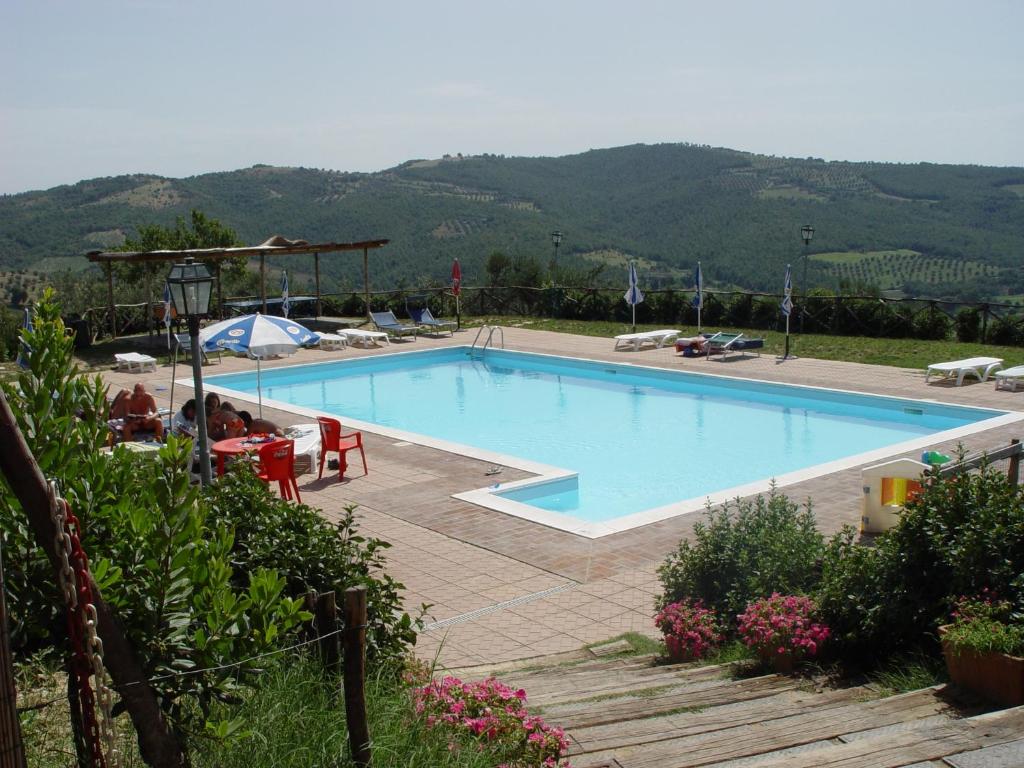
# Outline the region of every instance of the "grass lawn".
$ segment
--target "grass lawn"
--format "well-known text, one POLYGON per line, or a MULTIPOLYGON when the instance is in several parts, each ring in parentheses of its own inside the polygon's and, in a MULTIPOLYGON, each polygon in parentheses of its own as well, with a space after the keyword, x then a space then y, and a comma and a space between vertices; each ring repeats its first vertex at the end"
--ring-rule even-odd
MULTIPOLYGON (((1002 357, 1007 367, 1024 362, 1024 348, 952 341, 933 341, 810 334, 802 335, 793 333, 791 337, 791 353, 803 357, 922 369, 933 363, 977 356, 1002 357)), ((601 321, 582 321, 493 316, 483 318, 463 319, 464 326, 485 323, 608 338, 631 331, 631 326, 622 323, 601 321)), ((763 337, 767 340, 764 354, 781 355, 784 349, 785 333, 737 328, 717 327, 713 330, 740 331, 751 337, 763 337)), ((655 325, 637 325, 638 331, 659 329, 665 327, 676 327, 685 335, 696 334, 696 327, 655 325)))

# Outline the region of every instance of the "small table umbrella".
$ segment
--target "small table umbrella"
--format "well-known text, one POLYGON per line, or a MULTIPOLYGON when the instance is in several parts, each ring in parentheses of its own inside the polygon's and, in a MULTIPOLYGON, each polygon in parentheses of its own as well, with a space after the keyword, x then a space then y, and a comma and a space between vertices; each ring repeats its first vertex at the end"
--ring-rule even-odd
POLYGON ((201 346, 208 351, 219 349, 245 354, 257 361, 257 379, 260 417, 262 418, 261 359, 276 355, 290 355, 295 353, 299 347, 316 343, 320 339, 318 334, 286 318, 267 316, 258 313, 224 320, 209 326, 200 332, 199 339, 201 346))

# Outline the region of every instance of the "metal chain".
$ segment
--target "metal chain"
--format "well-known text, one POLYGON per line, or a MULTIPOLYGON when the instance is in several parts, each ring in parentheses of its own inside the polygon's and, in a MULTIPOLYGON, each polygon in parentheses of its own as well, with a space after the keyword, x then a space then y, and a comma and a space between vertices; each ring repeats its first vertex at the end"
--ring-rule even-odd
POLYGON ((102 660, 103 644, 97 633, 97 614, 92 599, 87 558, 80 541, 78 520, 73 514, 67 501, 61 497, 55 484, 51 482, 49 486, 52 519, 56 528, 55 543, 60 560, 61 587, 67 607, 68 629, 72 647, 71 669, 77 680, 83 725, 87 733, 92 765, 101 768, 118 766, 112 719, 112 697, 102 660), (97 719, 94 689, 99 698, 101 717, 97 719), (102 744, 106 747, 106 760, 102 744))

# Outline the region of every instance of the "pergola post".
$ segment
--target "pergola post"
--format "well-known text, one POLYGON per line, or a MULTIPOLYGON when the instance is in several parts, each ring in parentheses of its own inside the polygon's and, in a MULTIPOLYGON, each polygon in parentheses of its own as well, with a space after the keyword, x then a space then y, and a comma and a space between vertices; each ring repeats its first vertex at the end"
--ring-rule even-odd
POLYGON ((222 286, 221 277, 221 263, 219 259, 213 263, 215 263, 215 276, 217 288, 218 319, 224 319, 224 307, 222 286))
POLYGON ((370 318, 370 290, 369 281, 368 258, 368 250, 365 246, 363 249, 364 263, 364 296, 366 315, 368 321, 370 318))
POLYGON ((108 289, 108 309, 110 318, 111 332, 112 339, 117 339, 117 334, 116 311, 114 300, 113 278, 112 271, 112 263, 107 262, 106 268, 108 289))
POLYGON ((320 267, 319 252, 314 252, 315 276, 316 301, 315 310, 316 319, 320 317, 322 312, 321 303, 320 267))
POLYGON ((262 312, 265 316, 267 313, 266 288, 266 283, 265 279, 266 275, 265 260, 265 256, 262 252, 260 255, 260 282, 261 292, 262 312))

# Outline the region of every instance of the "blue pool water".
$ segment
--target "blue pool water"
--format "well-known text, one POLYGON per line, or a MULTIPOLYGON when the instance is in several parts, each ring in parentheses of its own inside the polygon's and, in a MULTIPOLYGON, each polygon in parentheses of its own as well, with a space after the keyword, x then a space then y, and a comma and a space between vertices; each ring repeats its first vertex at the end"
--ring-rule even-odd
MULTIPOLYGON (((462 347, 265 370, 262 375, 264 398, 402 430, 578 472, 576 479, 508 492, 508 498, 589 521, 603 521, 793 472, 998 416, 1001 412, 660 370, 498 350, 472 355, 462 347)), ((210 377, 210 385, 256 394, 256 372, 210 377)))

